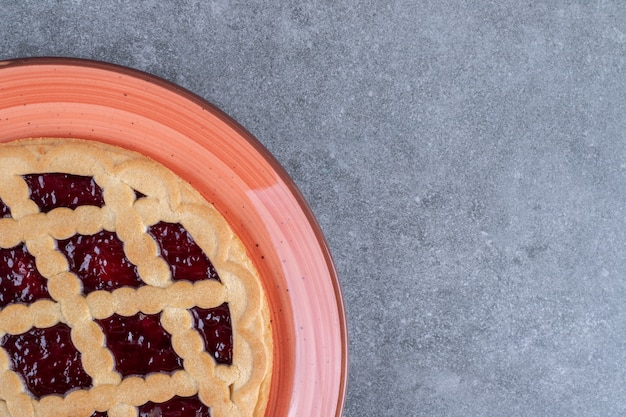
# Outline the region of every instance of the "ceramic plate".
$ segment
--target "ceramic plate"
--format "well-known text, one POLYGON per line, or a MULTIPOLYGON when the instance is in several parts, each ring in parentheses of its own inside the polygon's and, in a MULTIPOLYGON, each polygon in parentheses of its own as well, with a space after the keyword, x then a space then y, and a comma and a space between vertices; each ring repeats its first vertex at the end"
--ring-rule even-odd
POLYGON ((190 183, 223 214, 244 242, 264 281, 271 309, 275 344, 274 370, 267 416, 314 417, 340 416, 344 405, 347 374, 347 339, 344 306, 332 259, 320 229, 303 197, 285 171, 261 144, 232 119, 203 99, 176 85, 139 71, 100 62, 53 58, 33 58, 0 62, 0 142, 29 137, 74 137, 104 142, 140 152, 164 164, 190 183))

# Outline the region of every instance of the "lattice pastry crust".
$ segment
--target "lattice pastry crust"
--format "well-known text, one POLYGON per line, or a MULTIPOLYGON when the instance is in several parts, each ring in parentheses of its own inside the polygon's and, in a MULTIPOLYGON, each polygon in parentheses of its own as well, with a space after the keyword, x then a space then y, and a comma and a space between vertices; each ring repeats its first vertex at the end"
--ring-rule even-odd
POLYGON ((8 352, 0 346, 0 416, 24 417, 55 416, 87 417, 103 411, 111 417, 135 417, 139 406, 149 401, 162 402, 174 396, 186 397, 195 395, 210 408, 212 417, 264 415, 272 366, 272 343, 268 306, 259 277, 240 240, 235 236, 223 217, 189 185, 163 166, 139 154, 123 149, 90 141, 42 138, 12 142, 0 146, 0 199, 10 209, 11 217, 0 219, 0 250, 23 244, 34 258, 40 274, 46 278, 50 298, 27 303, 11 304, 0 310, 0 336, 21 334, 33 328, 48 328, 61 322, 70 327, 72 341, 78 351, 85 371, 92 379, 92 387, 72 390, 63 395, 32 396, 19 373, 13 370, 8 352), (122 376, 116 370, 113 354, 107 348, 103 331, 94 320, 104 319, 113 315, 130 316, 138 313, 161 314, 161 325, 171 336, 172 349, 183 359, 184 368, 170 373, 154 373, 143 376, 122 376), (98 290, 85 295, 81 289, 81 281, 68 268, 68 260, 58 249, 57 242, 75 235, 91 235, 103 230, 116 233, 123 244, 125 256, 132 262, 145 285, 135 288, 125 287, 109 291, 98 290), (158 245, 145 230, 160 221, 182 224, 209 258, 219 275, 219 280, 173 281, 168 263, 159 255, 158 245), (86 205, 73 208, 57 208, 45 213, 32 200, 24 176, 37 173, 63 173, 92 177, 103 190, 104 207, 86 205), (202 339, 192 325, 191 307, 212 308, 228 302, 232 322, 233 344, 232 365, 218 364, 204 349, 202 339))

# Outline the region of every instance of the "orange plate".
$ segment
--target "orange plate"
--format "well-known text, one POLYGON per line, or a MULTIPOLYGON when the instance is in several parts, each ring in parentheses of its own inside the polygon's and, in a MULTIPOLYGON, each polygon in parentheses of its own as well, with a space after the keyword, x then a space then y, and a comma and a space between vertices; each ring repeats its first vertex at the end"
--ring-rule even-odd
POLYGON ((310 209, 286 172, 264 147, 236 122, 208 102, 180 87, 142 72, 106 63, 66 58, 31 58, 0 62, 0 142, 29 137, 73 137, 100 141, 138 151, 164 164, 190 183, 223 214, 244 242, 262 277, 269 299, 273 322, 275 351, 273 377, 267 416, 316 417, 341 416, 345 400, 347 373, 347 335, 344 305, 332 259, 322 233, 310 209))

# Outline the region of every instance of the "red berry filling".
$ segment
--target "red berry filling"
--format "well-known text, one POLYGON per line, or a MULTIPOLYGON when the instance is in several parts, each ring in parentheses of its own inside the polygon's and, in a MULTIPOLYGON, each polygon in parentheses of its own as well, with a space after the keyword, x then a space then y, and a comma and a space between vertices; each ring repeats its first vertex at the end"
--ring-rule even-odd
MULTIPOLYGON (((202 403, 197 396, 187 397, 175 396, 169 400, 161 403, 148 402, 138 407, 138 417, 209 417, 211 416, 209 407, 202 403)), ((89 417, 108 417, 108 412, 95 412, 89 417)))
MULTIPOLYGON (((0 339, 0 343, 8 353, 13 370, 21 375, 27 387, 36 398, 57 393, 62 395, 73 389, 92 387, 92 379, 83 369, 79 353, 71 341, 71 329, 63 323, 45 329, 33 328, 20 335, 6 335, 0 339)), ((160 314, 151 315, 139 313, 129 318, 115 314, 108 318, 96 321, 103 330, 107 346, 113 355, 117 371, 124 377, 132 375, 144 376, 156 372, 171 372, 183 368, 183 361, 172 348, 170 334, 160 325, 160 314)), ((57 242, 58 250, 66 256, 70 270, 82 281, 84 295, 97 290, 111 291, 125 286, 136 288, 145 285, 138 275, 136 266, 129 261, 124 252, 124 245, 114 232, 102 231, 93 235, 77 235, 57 242)), ((180 224, 161 222, 148 228, 148 232, 158 245, 162 258, 169 264, 172 279, 194 281, 209 279, 221 281, 212 263, 185 228, 180 224)), ((58 207, 74 209, 82 205, 104 206, 103 191, 91 177, 59 173, 23 175, 30 190, 30 197, 45 214, 58 207)), ((35 260, 23 243, 13 248, 0 250, 0 308, 13 303, 31 303, 39 299, 51 298, 47 289, 47 281, 37 270, 35 260)), ((210 309, 191 308, 194 326, 203 339, 206 351, 220 364, 232 364, 233 348, 233 331, 228 304, 210 309)), ((139 415, 147 417, 210 417, 209 408, 195 396, 186 398, 177 397, 160 404, 149 402, 139 408, 139 415)), ((10 209, 0 199, 0 218, 11 217, 10 209)), ((108 412, 94 412, 91 417, 106 417, 108 412)), ((146 197, 142 193, 135 192, 136 198, 146 197)))
POLYGON ((20 335, 5 335, 2 341, 2 345, 9 355, 13 370, 20 374, 33 395, 39 398, 46 395, 57 394, 63 394, 75 388, 89 388, 92 384, 92 379, 84 370, 81 363, 80 354, 73 344, 70 335, 71 329, 66 325, 61 323, 52 327, 44 329, 33 328, 20 335))
POLYGON ((219 281, 219 277, 213 265, 185 228, 180 224, 161 222, 147 228, 148 232, 155 240, 159 246, 161 255, 170 266, 171 273, 174 280, 184 280, 195 281, 207 279, 214 279, 219 281))
POLYGON ((160 323, 160 314, 148 315, 139 313, 130 317, 124 317, 116 314, 106 319, 96 320, 103 330, 107 346, 113 354, 117 371, 124 376, 135 375, 143 376, 155 372, 171 372, 182 368, 183 361, 174 351, 171 344, 171 335, 164 330, 160 323))
POLYGON ((29 174, 23 176, 30 190, 30 197, 38 206, 42 212, 46 213, 57 207, 66 207, 72 209, 82 205, 91 205, 103 208, 104 204, 103 193, 101 187, 97 185, 92 177, 60 173, 47 173, 45 174, 29 174))
POLYGON ((194 318, 194 326, 203 338, 206 351, 214 357, 217 363, 232 365, 233 340, 231 318, 228 305, 229 304, 225 303, 217 307, 209 309, 204 309, 197 307, 190 310, 194 318))
POLYGON ((9 208, 0 198, 0 218, 9 218, 11 217, 11 213, 9 208))
POLYGON ((58 241, 58 248, 67 258, 70 271, 77 275, 83 284, 83 290, 85 294, 98 290, 111 291, 126 286, 135 288, 145 285, 138 275, 136 266, 127 259, 123 249, 123 243, 114 232, 102 231, 94 235, 76 235, 68 239, 58 241))
POLYGON ((149 402, 139 407, 139 417, 210 417, 210 409, 200 401, 197 396, 189 397, 182 397, 176 396, 171 399, 162 403, 157 403, 149 402))
POLYGON ((4 249, 0 248, 0 307, 4 307, 13 303, 23 303, 28 304, 40 299, 51 299, 47 289, 47 281, 37 270, 34 257, 28 251, 24 243, 9 249, 4 249))

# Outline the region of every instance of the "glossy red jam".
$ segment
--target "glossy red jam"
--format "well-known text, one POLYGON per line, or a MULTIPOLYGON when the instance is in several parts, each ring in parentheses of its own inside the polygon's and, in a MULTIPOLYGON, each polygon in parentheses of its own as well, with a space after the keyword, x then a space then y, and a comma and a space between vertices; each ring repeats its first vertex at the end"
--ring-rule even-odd
POLYGON ((194 320, 194 326, 203 338, 205 350, 213 356, 218 364, 232 364, 233 337, 231 319, 228 304, 225 303, 215 308, 207 309, 203 309, 196 307, 191 309, 194 320))
POLYGON ((197 396, 189 397, 182 397, 176 396, 171 399, 162 403, 157 403, 149 402, 139 407, 139 417, 210 417, 210 409, 200 401, 197 396))
POLYGON ((70 334, 71 330, 67 325, 60 323, 52 327, 44 329, 33 328, 21 335, 5 335, 2 339, 2 345, 9 355, 13 370, 21 375, 31 393, 38 398, 46 395, 57 394, 62 395, 75 388, 89 388, 92 384, 92 379, 83 369, 80 358, 81 356, 71 341, 70 334))
POLYGON ((148 228, 148 232, 155 240, 159 247, 161 256, 166 260, 169 265, 174 280, 184 280, 195 281, 207 279, 214 279, 219 281, 218 275, 212 263, 183 226, 179 224, 160 222, 148 228))
POLYGON ((171 335, 164 330, 160 323, 160 314, 148 315, 139 313, 130 317, 124 317, 116 314, 106 319, 96 320, 103 330, 106 344, 114 356, 117 371, 124 376, 135 375, 143 376, 155 372, 171 372, 182 368, 183 361, 174 351, 171 344, 171 335))
MULTIPOLYGON (((61 323, 45 329, 33 328, 21 335, 4 335, 0 342, 9 355, 12 369, 21 375, 31 393, 37 398, 53 394, 63 395, 71 390, 91 387, 92 380, 82 367, 80 355, 71 340, 71 329, 65 324, 61 323)), ((105 319, 95 320, 103 330, 106 345, 113 355, 116 369, 123 377, 133 375, 144 376, 156 372, 172 372, 183 368, 183 361, 172 348, 170 334, 160 325, 160 314, 149 315, 140 312, 130 318, 115 314, 105 319)), ((97 290, 111 291, 125 286, 135 288, 145 285, 137 273, 136 267, 125 256, 123 243, 114 232, 102 231, 93 235, 77 235, 57 242, 57 249, 66 256, 70 270, 82 281, 84 295, 97 290)), ((162 257, 169 265, 173 280, 199 281, 207 279, 220 280, 213 264, 182 225, 161 222, 149 227, 148 232, 157 244, 162 257)), ((23 176, 30 189, 31 198, 45 214, 57 207, 75 208, 82 205, 104 206, 102 189, 94 182, 93 178, 66 174, 34 174, 23 176)), ((8 249, 0 249, 0 307, 15 303, 31 303, 39 299, 50 298, 47 288, 47 280, 38 273, 35 260, 24 244, 8 249)), ((205 349, 219 364, 232 364, 233 350, 233 333, 229 307, 226 303, 211 309, 191 308, 194 326, 204 341, 205 349)), ((175 397, 161 404, 149 402, 139 407, 139 417, 210 417, 209 409, 195 397, 175 397)), ((9 208, 0 201, 0 218, 11 216, 9 208)), ((94 412, 91 417, 108 417, 108 412, 94 412)), ((144 198, 143 194, 136 192, 136 198, 144 198)))
POLYGON ((9 207, 5 205, 3 201, 0 198, 0 218, 9 218, 11 217, 11 213, 9 207))
POLYGON ((46 213, 55 208, 62 207, 73 209, 82 205, 90 205, 101 207, 104 205, 103 193, 101 188, 97 185, 92 177, 75 175, 60 173, 47 173, 45 174, 29 174, 23 176, 30 190, 30 197, 38 206, 42 212, 46 213))
POLYGON ((40 299, 51 299, 47 289, 47 281, 37 270, 34 257, 28 251, 24 243, 17 246, 9 249, 0 248, 0 307, 4 307, 10 304, 17 303, 29 304, 40 299))
POLYGON ((77 275, 82 282, 84 294, 99 290, 112 291, 118 288, 126 286, 136 288, 145 284, 138 275, 136 266, 129 261, 125 255, 123 248, 123 243, 114 232, 102 231, 94 235, 76 235, 68 239, 57 241, 58 248, 67 258, 70 271, 77 275))

